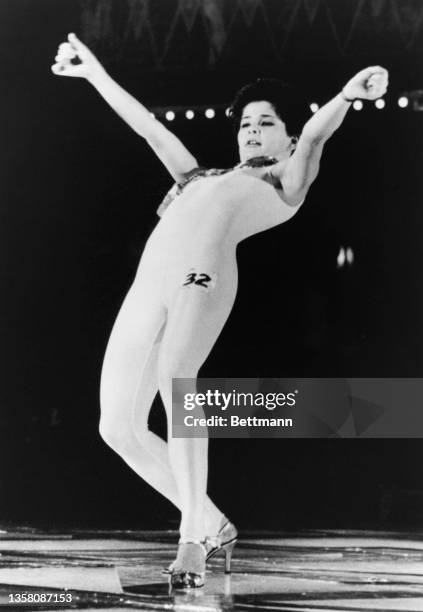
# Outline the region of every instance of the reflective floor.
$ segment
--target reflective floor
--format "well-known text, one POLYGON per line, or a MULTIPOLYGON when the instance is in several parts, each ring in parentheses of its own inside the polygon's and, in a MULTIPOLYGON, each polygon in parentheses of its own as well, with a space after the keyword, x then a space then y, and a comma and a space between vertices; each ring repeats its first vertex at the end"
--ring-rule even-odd
POLYGON ((66 533, 43 533, 30 529, 4 530, 0 531, 0 607, 9 610, 169 610, 210 612, 219 610, 344 611, 423 611, 423 534, 337 531, 315 531, 292 533, 243 533, 235 550, 231 575, 223 574, 223 556, 215 555, 208 566, 205 587, 187 592, 170 592, 166 575, 161 573, 174 556, 177 538, 176 532, 109 531, 105 532, 74 531, 66 533))

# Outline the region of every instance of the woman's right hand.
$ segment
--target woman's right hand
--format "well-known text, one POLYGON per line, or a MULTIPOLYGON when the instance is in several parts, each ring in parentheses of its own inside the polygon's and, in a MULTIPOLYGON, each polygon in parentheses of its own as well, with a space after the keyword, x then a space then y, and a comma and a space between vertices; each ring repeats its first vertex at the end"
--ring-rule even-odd
POLYGON ((65 76, 85 78, 91 80, 100 74, 104 72, 104 69, 92 52, 72 33, 68 35, 68 41, 59 45, 57 54, 55 58, 55 63, 51 68, 53 73, 59 76, 65 76), (71 63, 75 59, 79 60, 79 63, 71 63))

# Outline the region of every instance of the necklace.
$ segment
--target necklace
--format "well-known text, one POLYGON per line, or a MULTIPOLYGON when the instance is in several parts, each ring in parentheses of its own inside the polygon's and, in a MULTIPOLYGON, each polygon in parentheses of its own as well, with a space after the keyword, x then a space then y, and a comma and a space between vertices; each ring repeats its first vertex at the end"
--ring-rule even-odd
POLYGON ((235 168, 250 167, 254 168, 259 167, 264 167, 276 164, 279 160, 277 158, 269 156, 258 156, 249 159, 236 165, 235 168))

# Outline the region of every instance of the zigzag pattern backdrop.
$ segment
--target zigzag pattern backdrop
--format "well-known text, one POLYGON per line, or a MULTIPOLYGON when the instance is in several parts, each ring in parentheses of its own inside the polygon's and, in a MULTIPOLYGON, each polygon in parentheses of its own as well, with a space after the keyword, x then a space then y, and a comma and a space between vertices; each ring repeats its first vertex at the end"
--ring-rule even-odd
POLYGON ((107 56, 125 60, 147 70, 163 70, 181 67, 214 68, 222 62, 241 65, 250 63, 260 54, 260 60, 277 62, 292 56, 304 58, 349 57, 377 54, 385 56, 409 53, 414 54, 423 52, 423 0, 80 0, 82 36, 92 47, 100 49, 107 56))

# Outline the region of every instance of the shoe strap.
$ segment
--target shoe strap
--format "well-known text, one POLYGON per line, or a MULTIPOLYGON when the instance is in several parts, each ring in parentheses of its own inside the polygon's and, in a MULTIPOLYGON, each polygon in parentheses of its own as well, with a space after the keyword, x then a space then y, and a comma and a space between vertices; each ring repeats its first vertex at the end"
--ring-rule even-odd
POLYGON ((205 541, 206 545, 212 548, 220 548, 222 544, 222 538, 223 537, 218 534, 214 535, 216 536, 207 536, 205 541))
POLYGON ((224 532, 226 528, 226 527, 230 525, 230 521, 228 519, 222 526, 217 534, 213 536, 206 536, 206 540, 205 541, 206 545, 207 545, 213 548, 220 548, 222 545, 224 537, 224 532))

